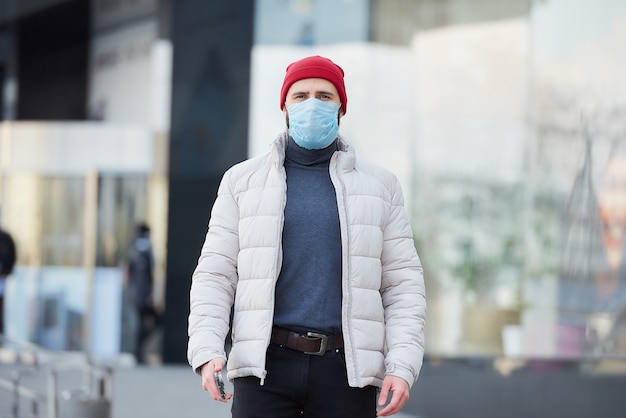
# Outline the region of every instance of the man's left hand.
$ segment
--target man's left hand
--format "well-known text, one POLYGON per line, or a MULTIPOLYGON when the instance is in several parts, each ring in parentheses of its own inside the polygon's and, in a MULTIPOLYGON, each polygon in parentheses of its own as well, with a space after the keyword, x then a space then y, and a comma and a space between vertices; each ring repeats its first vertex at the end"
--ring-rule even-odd
POLYGON ((397 376, 387 375, 384 379, 378 401, 378 405, 383 408, 377 412, 377 416, 390 416, 400 411, 408 400, 410 396, 409 393, 409 385, 405 380, 397 376), (387 402, 391 395, 391 399, 388 404, 384 406, 387 402))

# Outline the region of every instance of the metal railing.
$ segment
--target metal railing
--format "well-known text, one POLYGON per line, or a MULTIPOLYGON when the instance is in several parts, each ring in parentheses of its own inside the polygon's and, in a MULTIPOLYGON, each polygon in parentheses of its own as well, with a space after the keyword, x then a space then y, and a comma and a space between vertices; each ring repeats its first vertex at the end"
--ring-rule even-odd
POLYGON ((0 335, 0 365, 6 376, 0 375, 0 392, 10 399, 10 412, 0 408, 0 418, 110 418, 113 393, 113 368, 94 364, 85 353, 49 351, 31 343, 14 341, 0 335), (59 377, 65 373, 79 374, 82 386, 61 390, 59 377))

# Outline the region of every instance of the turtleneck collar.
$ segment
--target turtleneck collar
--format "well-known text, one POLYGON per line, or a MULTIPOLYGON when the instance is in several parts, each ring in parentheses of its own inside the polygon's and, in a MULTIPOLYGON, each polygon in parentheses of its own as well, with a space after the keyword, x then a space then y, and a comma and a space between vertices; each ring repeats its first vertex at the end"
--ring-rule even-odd
POLYGON ((301 147, 289 136, 285 157, 288 160, 303 165, 310 166, 322 163, 328 163, 335 151, 338 151, 337 139, 327 147, 319 150, 311 150, 301 147))

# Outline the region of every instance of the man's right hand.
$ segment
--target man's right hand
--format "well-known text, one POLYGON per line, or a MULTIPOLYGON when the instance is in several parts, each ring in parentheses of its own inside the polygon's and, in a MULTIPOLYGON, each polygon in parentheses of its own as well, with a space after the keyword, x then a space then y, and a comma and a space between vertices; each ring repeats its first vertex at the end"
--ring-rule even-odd
POLYGON ((204 364, 201 369, 202 388, 210 394, 214 400, 226 403, 234 395, 231 393, 227 393, 224 400, 221 398, 220 393, 214 378, 214 373, 222 371, 224 364, 224 359, 220 358, 216 358, 204 364))

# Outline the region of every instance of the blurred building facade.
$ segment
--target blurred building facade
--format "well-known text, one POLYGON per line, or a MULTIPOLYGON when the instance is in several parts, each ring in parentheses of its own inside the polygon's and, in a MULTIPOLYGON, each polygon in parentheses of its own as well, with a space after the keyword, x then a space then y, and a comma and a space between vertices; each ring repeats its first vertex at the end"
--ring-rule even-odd
POLYGON ((9 285, 7 337, 31 341, 50 349, 85 350, 96 356, 117 355, 133 338, 129 333, 124 289, 125 271, 124 266, 136 224, 147 221, 152 227, 157 264, 158 300, 163 305, 167 207, 167 154, 171 81, 171 45, 164 38, 164 17, 158 2, 56 1, 2 1, 1 17, 2 120, 0 124, 1 184, 1 222, 15 237, 18 250, 18 267, 9 285))
POLYGON ((359 154, 390 168, 400 177, 413 220, 418 250, 425 263, 428 295, 427 351, 432 355, 459 356, 519 355, 536 358, 600 358, 626 355, 623 314, 626 303, 626 276, 621 272, 624 225, 619 157, 625 139, 624 88, 618 73, 626 68, 622 57, 626 8, 619 1, 604 1, 596 7, 585 1, 383 1, 357 2, 293 1, 257 1, 251 77, 249 155, 264 152, 272 135, 284 128, 284 120, 266 101, 281 85, 284 63, 313 52, 332 56, 344 67, 351 104, 349 113, 342 121, 342 133, 355 144, 359 154), (366 26, 357 18, 336 23, 342 16, 365 16, 366 26), (289 27, 278 35, 275 28, 282 24, 289 27))
POLYGON ((154 230, 159 302, 167 310, 162 354, 166 362, 184 362, 189 285, 221 174, 232 164, 262 152, 285 125, 277 97, 287 63, 312 53, 329 56, 344 68, 351 107, 340 128, 362 156, 392 169, 402 182, 426 274, 428 299, 427 355, 441 358, 563 359, 578 362, 626 358, 625 194, 626 88, 626 7, 621 0, 270 0, 221 2, 156 0, 32 0, 28 2, 4 0, 0 12, 0 75, 3 79, 0 133, 0 224, 15 235, 19 254, 14 282, 13 335, 56 348, 100 350, 104 354, 123 349, 122 326, 98 337, 105 324, 119 323, 122 315, 123 260, 134 222, 146 219, 154 230), (103 338, 116 343, 101 349, 103 338))

